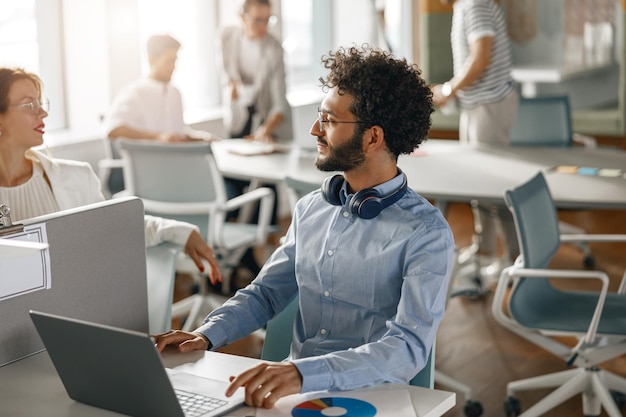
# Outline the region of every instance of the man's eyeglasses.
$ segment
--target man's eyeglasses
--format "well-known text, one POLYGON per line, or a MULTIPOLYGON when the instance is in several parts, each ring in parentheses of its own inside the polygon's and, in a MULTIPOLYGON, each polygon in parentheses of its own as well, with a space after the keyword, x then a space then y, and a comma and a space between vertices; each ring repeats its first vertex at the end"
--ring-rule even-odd
POLYGON ((30 102, 26 103, 11 105, 8 107, 19 107, 30 108, 33 113, 38 114, 39 114, 42 109, 46 112, 50 111, 49 110, 49 100, 46 98, 40 101, 38 100, 34 100, 30 102))
POLYGON ((333 124, 333 123, 352 124, 371 123, 368 121, 340 121, 332 120, 332 121, 326 118, 325 117, 324 113, 318 108, 317 115, 318 113, 318 123, 320 132, 324 132, 325 130, 324 123, 328 123, 333 124))

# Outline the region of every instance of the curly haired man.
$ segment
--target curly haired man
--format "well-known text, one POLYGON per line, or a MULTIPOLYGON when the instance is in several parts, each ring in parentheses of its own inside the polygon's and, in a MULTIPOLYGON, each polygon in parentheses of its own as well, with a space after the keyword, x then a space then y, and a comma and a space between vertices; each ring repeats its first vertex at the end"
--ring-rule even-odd
POLYGON ((297 204, 291 224, 283 243, 270 258, 254 281, 206 318, 203 325, 191 333, 176 331, 156 336, 157 347, 162 350, 167 345, 177 345, 180 351, 218 348, 238 339, 261 327, 298 296, 298 308, 289 357, 281 363, 266 362, 250 369, 233 378, 227 394, 245 386, 247 405, 271 408, 280 397, 295 393, 322 390, 344 390, 388 382, 407 383, 425 366, 443 313, 453 254, 453 239, 449 227, 439 211, 408 187, 405 176, 397 167, 398 155, 412 152, 427 137, 432 109, 432 95, 418 68, 379 50, 354 47, 332 52, 322 60, 329 73, 321 80, 326 93, 309 133, 317 140, 318 154, 315 164, 321 171, 344 171, 326 179, 320 188, 303 197, 297 204))

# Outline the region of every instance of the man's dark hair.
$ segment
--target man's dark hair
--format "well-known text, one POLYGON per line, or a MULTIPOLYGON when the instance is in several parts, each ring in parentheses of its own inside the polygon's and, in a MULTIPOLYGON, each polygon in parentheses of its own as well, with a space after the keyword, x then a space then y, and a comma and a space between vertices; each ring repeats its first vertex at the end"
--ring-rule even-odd
POLYGON ((171 36, 166 34, 162 35, 154 35, 149 38, 147 42, 147 50, 148 56, 157 57, 161 56, 166 50, 174 49, 178 50, 181 46, 180 42, 171 36))
POLYGON ((421 70, 415 65, 408 64, 406 60, 394 58, 390 53, 381 50, 371 49, 365 45, 360 47, 341 48, 322 58, 322 63, 329 71, 328 76, 319 78, 325 89, 337 87, 339 94, 349 94, 354 97, 351 109, 357 120, 364 122, 358 125, 361 133, 374 124, 383 127, 386 145, 395 156, 410 153, 426 139, 431 125, 431 113, 433 112, 432 93, 421 76, 421 70))

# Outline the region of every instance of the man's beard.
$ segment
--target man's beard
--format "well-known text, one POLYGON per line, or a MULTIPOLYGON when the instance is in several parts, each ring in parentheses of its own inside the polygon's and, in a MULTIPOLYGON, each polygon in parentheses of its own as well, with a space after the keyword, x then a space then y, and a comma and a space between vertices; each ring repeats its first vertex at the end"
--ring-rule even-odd
POLYGON ((358 128, 354 135, 346 142, 334 148, 328 148, 328 154, 324 157, 318 155, 315 161, 315 164, 318 169, 322 171, 348 171, 361 165, 365 161, 365 156, 362 147, 362 137, 363 131, 358 128))

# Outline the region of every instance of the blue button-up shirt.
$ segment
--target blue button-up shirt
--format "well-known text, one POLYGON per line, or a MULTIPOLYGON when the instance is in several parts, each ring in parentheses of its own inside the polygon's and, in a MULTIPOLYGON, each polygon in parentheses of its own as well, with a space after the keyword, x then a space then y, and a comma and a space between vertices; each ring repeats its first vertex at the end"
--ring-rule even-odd
MULTIPOLYGON (((447 288, 453 261, 454 242, 449 226, 439 211, 409 188, 404 196, 373 219, 362 219, 351 213, 348 206, 333 206, 324 200, 319 189, 309 194, 297 202, 292 221, 283 243, 270 257, 255 280, 222 306, 211 313, 199 329, 217 348, 241 338, 262 326, 299 294, 299 313, 296 319, 290 356, 303 378, 302 392, 321 390, 344 390, 387 382, 406 383, 425 366, 446 304, 447 288)), ((401 185, 402 177, 397 177, 375 188, 383 195, 389 195, 401 185)))

